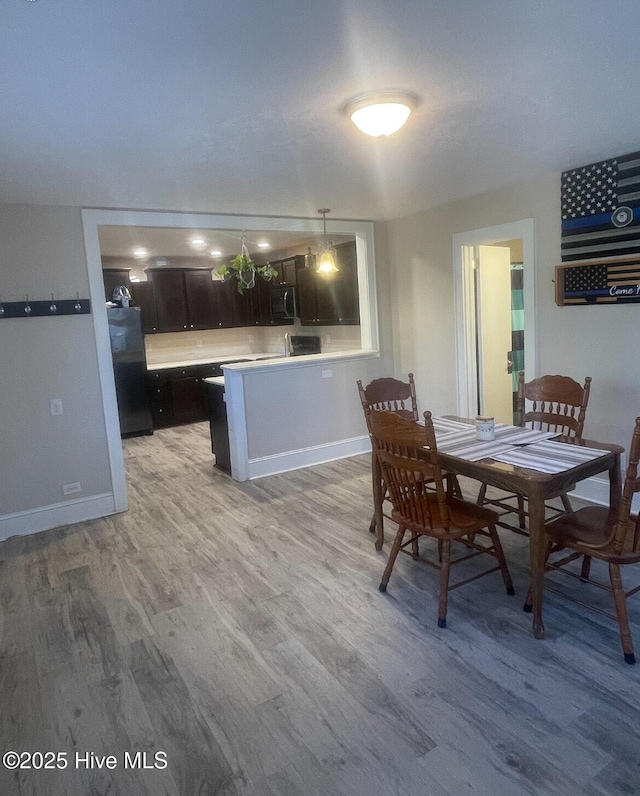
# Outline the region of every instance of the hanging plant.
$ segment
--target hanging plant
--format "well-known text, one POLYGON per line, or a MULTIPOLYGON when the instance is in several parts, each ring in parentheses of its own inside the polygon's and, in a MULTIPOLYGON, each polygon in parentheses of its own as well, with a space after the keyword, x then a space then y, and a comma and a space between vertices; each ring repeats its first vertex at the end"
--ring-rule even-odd
POLYGON ((230 263, 221 266, 215 271, 225 282, 236 276, 237 280, 237 289, 240 294, 243 294, 245 289, 249 289, 255 287, 255 277, 257 272, 265 281, 270 281, 273 277, 277 275, 277 271, 268 263, 262 266, 256 266, 251 260, 243 237, 242 242, 241 253, 234 258, 230 263))

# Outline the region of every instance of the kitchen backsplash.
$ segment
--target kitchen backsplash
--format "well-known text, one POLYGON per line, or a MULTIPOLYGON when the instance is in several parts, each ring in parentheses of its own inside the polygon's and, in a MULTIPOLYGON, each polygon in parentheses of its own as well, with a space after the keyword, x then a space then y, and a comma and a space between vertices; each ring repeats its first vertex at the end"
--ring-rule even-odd
POLYGON ((323 353, 335 353, 360 348, 360 326, 302 327, 297 321, 293 326, 265 327, 248 327, 145 335, 147 363, 151 366, 166 362, 195 360, 247 353, 269 353, 280 354, 284 352, 284 336, 286 332, 298 335, 320 335, 323 353))

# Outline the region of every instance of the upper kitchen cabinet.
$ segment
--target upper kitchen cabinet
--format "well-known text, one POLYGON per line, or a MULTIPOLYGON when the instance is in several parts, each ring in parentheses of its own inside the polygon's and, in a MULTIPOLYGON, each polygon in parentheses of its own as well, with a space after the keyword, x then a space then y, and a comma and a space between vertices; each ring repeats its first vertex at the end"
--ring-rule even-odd
POLYGON ((157 316, 157 332, 171 332, 213 328, 217 325, 215 299, 213 293, 210 269, 149 268, 147 273, 151 281, 157 316))
POLYGON ((143 333, 154 333, 158 331, 158 321, 154 297, 152 282, 147 281, 145 282, 136 282, 132 283, 130 288, 134 304, 140 307, 142 328, 143 333))
POLYGON ((301 325, 356 325, 360 323, 358 292, 356 247, 354 241, 336 245, 338 273, 331 275, 318 274, 314 269, 301 269, 297 273, 298 311, 301 325))
POLYGON ((276 270, 277 274, 273 279, 271 283, 274 287, 285 286, 297 286, 297 272, 305 267, 305 255, 298 255, 287 258, 273 261, 269 264, 276 270))

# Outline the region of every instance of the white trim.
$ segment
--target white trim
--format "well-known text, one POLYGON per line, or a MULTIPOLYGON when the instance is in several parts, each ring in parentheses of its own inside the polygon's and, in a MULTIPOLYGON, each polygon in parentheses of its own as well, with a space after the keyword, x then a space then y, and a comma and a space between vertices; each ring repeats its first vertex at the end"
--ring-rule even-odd
MULTIPOLYGON (((98 358, 98 365, 106 427, 108 451, 112 477, 112 487, 118 512, 127 508, 125 469, 121 442, 105 305, 98 231, 98 225, 112 225, 217 229, 251 229, 259 231, 281 231, 323 233, 322 219, 272 217, 149 211, 94 209, 82 209, 82 219, 98 358)), ((331 219, 331 231, 337 234, 355 235, 357 253, 361 324, 361 345, 363 349, 379 351, 373 231, 373 223, 366 221, 344 221, 331 219)), ((240 411, 235 421, 236 450, 241 452, 246 443, 246 435, 243 443, 239 424, 242 420, 240 411)), ((241 465, 237 459, 236 468, 240 476, 241 465)))
MULTIPOLYGON (((604 506, 609 507, 609 481, 607 477, 597 476, 582 481, 577 484, 575 490, 568 494, 588 502, 604 506)), ((640 512, 640 494, 634 496, 631 512, 636 513, 640 512)), ((625 474, 623 470, 622 475, 624 481, 625 474)))
POLYGON ((249 460, 247 464, 247 479, 253 479, 317 465, 336 460, 371 452, 370 438, 366 435, 330 443, 249 460))
POLYGON ((476 415, 474 399, 476 393, 475 380, 475 354, 472 334, 474 317, 473 313, 474 305, 472 285, 469 272, 470 260, 467 248, 482 244, 489 244, 511 239, 523 239, 523 279, 525 339, 525 369, 528 381, 538 375, 535 285, 535 230, 533 218, 518 221, 453 235, 453 251, 457 376, 457 411, 459 415, 467 417, 476 415))
POLYGON ((106 493, 78 499, 2 516, 0 516, 0 541, 16 535, 27 535, 61 526, 98 518, 113 514, 118 511, 113 494, 106 493))

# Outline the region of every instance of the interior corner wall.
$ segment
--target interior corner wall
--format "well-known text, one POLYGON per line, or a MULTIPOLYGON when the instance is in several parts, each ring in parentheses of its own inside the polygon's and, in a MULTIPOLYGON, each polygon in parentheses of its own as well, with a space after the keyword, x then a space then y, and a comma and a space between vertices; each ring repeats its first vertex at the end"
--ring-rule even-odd
MULTIPOLYGON (((92 315, 6 319, 0 320, 0 473, 0 539, 19 533, 32 532, 73 521, 104 515, 112 504, 111 481, 92 315), (63 416, 51 416, 50 399, 62 400, 63 416), (64 496, 62 485, 80 483, 80 491, 64 496)), ((4 205, 0 206, 0 301, 24 301, 26 294, 33 300, 64 299, 89 296, 89 289, 80 208, 4 205)))
POLYGON ((567 374, 581 383, 586 375, 593 378, 585 429, 585 437, 628 446, 636 416, 640 415, 640 347, 636 343, 640 321, 640 304, 557 307, 554 298, 555 265, 560 264, 561 215, 560 202, 560 173, 549 173, 539 178, 521 181, 508 187, 389 222, 389 253, 393 290, 393 322, 396 372, 414 371, 420 408, 440 413, 456 411, 455 322, 452 235, 530 218, 534 220, 536 322, 539 374, 526 374, 527 379, 542 374, 567 374))

